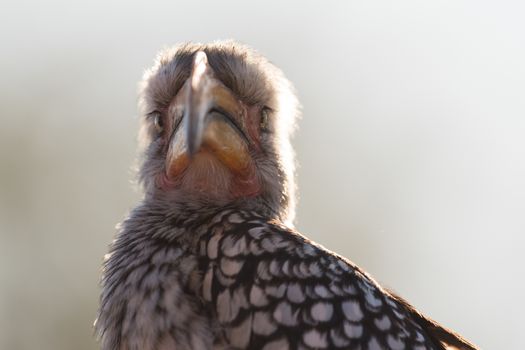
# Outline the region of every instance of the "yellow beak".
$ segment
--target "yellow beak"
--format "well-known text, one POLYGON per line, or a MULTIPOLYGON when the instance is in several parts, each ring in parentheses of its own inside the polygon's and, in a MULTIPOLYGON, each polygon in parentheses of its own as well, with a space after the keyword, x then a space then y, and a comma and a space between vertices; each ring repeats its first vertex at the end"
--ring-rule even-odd
POLYGON ((183 105, 184 113, 181 126, 175 133, 170 141, 166 163, 166 169, 168 177, 173 177, 181 173, 199 152, 209 152, 235 173, 245 173, 251 167, 252 161, 249 149, 250 141, 247 136, 245 123, 247 110, 240 100, 220 81, 216 78, 213 69, 209 66, 206 54, 202 51, 198 51, 195 55, 191 76, 183 87, 185 95, 183 105))

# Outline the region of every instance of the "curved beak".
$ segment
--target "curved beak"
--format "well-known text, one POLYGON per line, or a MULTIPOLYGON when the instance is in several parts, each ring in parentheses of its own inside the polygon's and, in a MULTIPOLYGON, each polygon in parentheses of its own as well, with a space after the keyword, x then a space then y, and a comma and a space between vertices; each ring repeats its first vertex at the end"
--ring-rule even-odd
POLYGON ((184 113, 181 127, 175 132, 170 141, 166 163, 167 175, 171 177, 178 175, 200 151, 211 153, 232 171, 239 173, 245 172, 251 165, 251 157, 249 151, 249 140, 245 132, 246 107, 237 98, 223 83, 216 78, 213 69, 209 66, 206 54, 202 51, 198 51, 195 56, 191 75, 181 92, 185 94, 183 105, 184 113))

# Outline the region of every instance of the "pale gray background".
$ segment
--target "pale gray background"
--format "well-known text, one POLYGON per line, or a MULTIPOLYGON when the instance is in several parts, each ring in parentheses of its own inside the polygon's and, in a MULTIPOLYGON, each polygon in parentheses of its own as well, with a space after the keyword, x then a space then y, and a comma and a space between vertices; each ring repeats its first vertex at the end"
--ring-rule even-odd
POLYGON ((151 2, 141 5, 128 1, 53 2, 32 0, 0 3, 0 119, 0 349, 96 349, 91 327, 97 306, 99 266, 116 224, 140 197, 130 183, 136 144, 136 84, 160 47, 180 42, 234 38, 254 46, 284 70, 296 86, 305 114, 295 141, 299 162, 300 201, 297 226, 312 238, 355 261, 430 316, 470 338, 485 349, 523 349, 524 312, 525 154, 525 7, 522 2, 492 1, 279 1, 151 2))

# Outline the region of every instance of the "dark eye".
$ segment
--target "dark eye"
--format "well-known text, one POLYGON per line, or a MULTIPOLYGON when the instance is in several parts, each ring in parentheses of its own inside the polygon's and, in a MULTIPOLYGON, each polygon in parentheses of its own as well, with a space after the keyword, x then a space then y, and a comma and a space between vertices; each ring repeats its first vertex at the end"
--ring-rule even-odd
POLYGON ((153 116, 153 123, 155 128, 158 133, 160 133, 163 131, 164 127, 164 123, 161 115, 160 114, 156 114, 154 115, 153 116))
POLYGON ((269 118, 270 110, 268 107, 264 107, 261 111, 260 127, 261 131, 269 131, 269 118))

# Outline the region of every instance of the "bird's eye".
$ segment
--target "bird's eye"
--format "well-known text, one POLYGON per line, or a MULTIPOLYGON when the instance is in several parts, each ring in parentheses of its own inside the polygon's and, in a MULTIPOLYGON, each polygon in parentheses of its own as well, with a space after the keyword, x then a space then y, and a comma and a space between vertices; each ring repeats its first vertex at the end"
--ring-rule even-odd
POLYGON ((269 131, 269 118, 270 110, 268 107, 264 107, 261 111, 260 127, 261 131, 269 131))
POLYGON ((160 133, 163 131, 164 127, 164 123, 161 115, 159 114, 155 114, 153 117, 153 123, 155 128, 158 133, 160 133))

